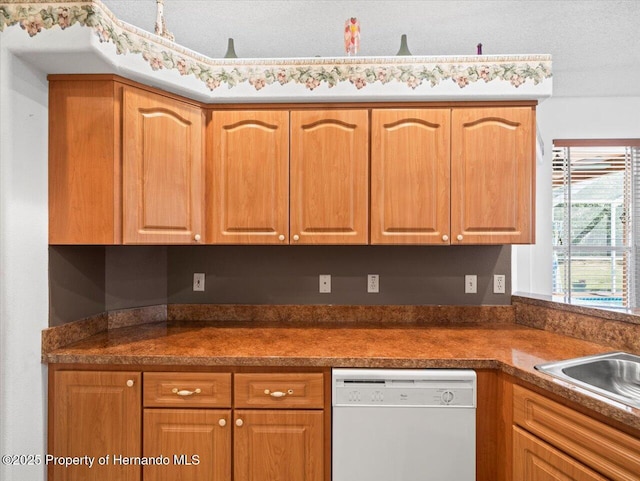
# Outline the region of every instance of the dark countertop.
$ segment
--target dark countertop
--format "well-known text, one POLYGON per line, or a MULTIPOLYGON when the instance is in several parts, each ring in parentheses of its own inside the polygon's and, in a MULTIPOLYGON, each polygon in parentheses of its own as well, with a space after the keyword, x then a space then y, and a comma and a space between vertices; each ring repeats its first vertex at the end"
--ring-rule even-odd
POLYGON ((44 352, 42 361, 50 363, 153 366, 245 366, 418 368, 456 368, 497 369, 590 409, 640 431, 640 409, 631 408, 595 395, 534 370, 536 364, 616 350, 608 346, 510 322, 424 323, 340 322, 196 321, 150 323, 100 331, 80 341, 44 352))

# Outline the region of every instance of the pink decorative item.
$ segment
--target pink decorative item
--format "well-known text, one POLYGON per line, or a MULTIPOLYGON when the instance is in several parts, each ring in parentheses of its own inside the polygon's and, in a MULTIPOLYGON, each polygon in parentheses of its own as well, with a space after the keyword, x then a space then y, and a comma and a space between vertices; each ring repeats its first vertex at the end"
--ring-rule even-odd
POLYGON ((352 17, 345 22, 344 40, 345 44, 345 50, 348 55, 355 55, 358 53, 360 46, 360 24, 356 17, 352 17))

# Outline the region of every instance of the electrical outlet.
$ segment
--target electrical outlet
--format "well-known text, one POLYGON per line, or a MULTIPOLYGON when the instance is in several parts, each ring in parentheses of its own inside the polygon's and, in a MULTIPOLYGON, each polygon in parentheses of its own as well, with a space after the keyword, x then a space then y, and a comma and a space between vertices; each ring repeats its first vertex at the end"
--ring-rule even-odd
POLYGON ((193 278, 193 291, 205 291, 205 274, 203 273, 194 273, 193 278))
POLYGON ((465 293, 468 294, 473 294, 477 293, 477 275, 465 275, 465 293))
POLYGON ((379 293, 379 275, 375 274, 369 274, 367 277, 367 292, 370 293, 379 293))
POLYGON ((505 286, 506 280, 505 275, 494 274, 493 293, 496 294, 504 294, 506 291, 506 284, 505 286))
POLYGON ((319 275, 319 292, 322 293, 331 293, 331 275, 319 275))

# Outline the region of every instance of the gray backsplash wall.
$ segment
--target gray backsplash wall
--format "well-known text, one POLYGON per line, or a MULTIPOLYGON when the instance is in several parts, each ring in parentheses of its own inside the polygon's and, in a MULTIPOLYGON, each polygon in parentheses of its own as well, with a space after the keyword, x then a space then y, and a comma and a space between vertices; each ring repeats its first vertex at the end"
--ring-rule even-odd
POLYGON ((101 313, 106 310, 105 299, 105 246, 49 246, 49 326, 55 326, 101 313))
POLYGON ((419 246, 109 246, 50 246, 50 325, 54 326, 112 310, 169 303, 274 304, 335 304, 358 305, 392 304, 441 305, 510 305, 511 281, 511 246, 459 246, 441 247, 419 246), (464 274, 476 274, 478 278, 478 294, 464 294, 464 274), (332 278, 332 293, 318 294, 318 274, 330 274, 332 278), (366 292, 367 274, 378 274, 380 278, 380 293, 371 295, 366 292), (493 294, 493 274, 506 274, 506 294, 493 294), (206 273, 205 292, 192 292, 193 272, 206 273))
POLYGON ((106 280, 105 303, 107 310, 113 310, 161 304, 167 304, 167 246, 108 246, 106 250, 106 280))
POLYGON ((50 305, 49 326, 55 326, 112 310, 161 304, 167 304, 167 246, 49 246, 50 305))
POLYGON ((168 248, 168 303, 311 304, 327 304, 366 305, 381 304, 510 305, 511 281, 511 246, 452 246, 448 247, 418 246, 173 246, 168 248), (476 274, 478 278, 478 294, 464 294, 464 274, 476 274), (506 294, 493 294, 493 274, 506 274, 506 294), (367 274, 378 274, 380 278, 380 294, 367 294, 367 274), (319 294, 319 274, 330 274, 332 278, 332 293, 319 294), (192 285, 194 272, 206 273, 205 292, 193 292, 192 285))

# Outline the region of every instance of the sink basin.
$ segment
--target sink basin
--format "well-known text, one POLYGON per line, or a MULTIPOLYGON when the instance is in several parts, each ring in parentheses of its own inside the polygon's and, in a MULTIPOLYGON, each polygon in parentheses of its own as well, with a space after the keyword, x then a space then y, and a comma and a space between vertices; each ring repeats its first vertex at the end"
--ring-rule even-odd
POLYGON ((640 408, 640 357, 622 352, 609 353, 543 364, 535 366, 537 370, 571 383, 606 397, 636 408, 640 408))

